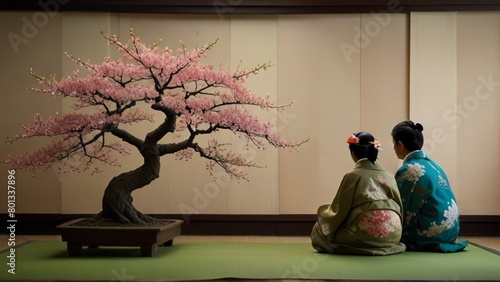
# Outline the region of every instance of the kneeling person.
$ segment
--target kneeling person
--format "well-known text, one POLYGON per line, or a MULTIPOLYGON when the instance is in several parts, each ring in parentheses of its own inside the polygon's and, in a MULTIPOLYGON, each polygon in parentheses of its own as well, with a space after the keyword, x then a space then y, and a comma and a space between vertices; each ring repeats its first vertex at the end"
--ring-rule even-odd
POLYGON ((386 255, 400 253, 405 251, 405 245, 399 242, 402 234, 402 204, 397 185, 393 175, 386 171, 377 161, 378 151, 380 144, 369 132, 358 132, 348 138, 350 153, 355 165, 354 169, 344 176, 336 195, 331 203, 320 206, 317 212, 318 220, 314 226, 311 235, 312 245, 318 252, 367 255, 386 255))

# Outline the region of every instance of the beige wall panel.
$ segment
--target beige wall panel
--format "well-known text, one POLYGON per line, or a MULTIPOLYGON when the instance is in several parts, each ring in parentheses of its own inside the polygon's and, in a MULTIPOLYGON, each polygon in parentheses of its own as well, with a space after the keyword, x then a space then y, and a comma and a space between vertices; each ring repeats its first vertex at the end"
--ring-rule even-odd
POLYGON ((286 115, 279 119, 283 134, 294 140, 304 140, 310 137, 310 141, 302 146, 297 153, 280 152, 280 214, 308 214, 315 213, 318 206, 331 201, 344 174, 353 167, 345 141, 350 134, 360 126, 359 106, 360 102, 360 67, 359 54, 352 54, 343 47, 354 44, 356 30, 360 24, 360 15, 295 15, 278 17, 278 99, 283 104, 294 100, 295 104, 286 115))
MULTIPOLYGON (((247 87, 259 95, 264 97, 269 95, 273 101, 277 101, 277 74, 279 67, 277 63, 277 15, 265 16, 250 15, 252 16, 231 16, 231 65, 234 69, 241 62, 241 67, 251 68, 259 64, 270 62, 273 66, 255 76, 251 77, 247 80, 247 87)), ((234 144, 247 158, 251 159, 264 168, 243 168, 248 173, 249 181, 234 182, 228 189, 229 195, 229 213, 234 214, 248 213, 253 214, 277 214, 279 210, 278 153, 278 149, 270 146, 265 150, 257 150, 251 144, 248 152, 242 150, 248 145, 245 139, 237 139, 234 144)), ((259 108, 250 109, 265 121, 276 121, 277 110, 265 111, 259 108)))
MULTIPOLYGON (((2 36, 0 40, 0 61, 3 65, 0 69, 0 95, 2 99, 0 115, 0 158, 6 157, 10 154, 15 155, 33 152, 41 146, 51 142, 46 138, 41 138, 29 140, 22 140, 12 144, 5 143, 6 138, 22 133, 20 125, 32 122, 35 113, 40 113, 45 117, 61 111, 61 100, 48 95, 41 94, 27 90, 27 87, 34 87, 38 86, 34 79, 29 73, 29 67, 38 74, 48 77, 52 74, 61 75, 61 16, 57 14, 47 14, 43 12, 32 13, 8 12, 0 12, 0 32, 2 36)), ((61 213, 61 183, 57 175, 51 167, 46 170, 34 173, 17 170, 15 174, 16 179, 15 188, 15 207, 17 213, 61 213)), ((6 188, 0 196, 0 212, 5 213, 7 209, 7 197, 6 188)), ((1 176, 6 186, 9 166, 0 163, 1 176)))
POLYGON ((500 12, 464 12, 457 15, 457 55, 458 59, 457 74, 458 97, 456 107, 451 108, 444 116, 447 121, 456 123, 458 149, 457 154, 457 163, 458 179, 456 187, 461 196, 460 208, 463 214, 500 214, 500 190, 497 185, 500 181, 500 135, 500 12))
MULTIPOLYGON (((457 183, 456 167, 457 163, 457 135, 452 123, 447 123, 443 118, 444 113, 457 102, 457 51, 456 42, 457 38, 456 25, 456 13, 452 12, 445 13, 411 13, 410 50, 410 119, 423 125, 425 142, 423 149, 427 154, 443 167, 453 188, 457 183)), ((462 196, 458 193, 458 200, 462 201, 462 196)))
POLYGON ((379 151, 378 158, 382 166, 390 172, 394 174, 402 162, 397 158, 393 150, 392 138, 390 134, 394 125, 408 117, 408 44, 409 16, 405 14, 362 14, 362 28, 360 33, 364 39, 361 50, 361 82, 360 117, 361 121, 359 130, 363 130, 371 133, 381 142, 383 150, 379 151))

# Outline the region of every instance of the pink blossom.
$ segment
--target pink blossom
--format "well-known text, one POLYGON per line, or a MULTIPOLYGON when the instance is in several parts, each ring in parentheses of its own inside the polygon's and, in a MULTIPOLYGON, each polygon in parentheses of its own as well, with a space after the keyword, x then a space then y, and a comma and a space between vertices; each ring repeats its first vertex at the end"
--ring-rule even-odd
POLYGON ((184 45, 175 51, 167 47, 161 47, 161 39, 149 46, 131 33, 128 42, 122 44, 116 36, 105 37, 110 45, 116 47, 121 57, 114 59, 106 56, 101 63, 96 64, 65 54, 83 70, 83 76, 78 69, 65 78, 59 79, 55 77, 45 78, 30 72, 41 85, 33 91, 74 99, 75 112, 54 116, 44 120, 40 114, 36 114, 33 123, 22 127, 24 132, 8 140, 9 142, 39 136, 50 136, 59 138, 47 146, 29 154, 7 158, 1 161, 22 168, 31 169, 73 158, 79 159, 78 164, 57 166, 60 172, 89 170, 95 172, 100 170, 92 166, 96 161, 119 166, 113 154, 127 154, 128 150, 119 143, 108 143, 105 134, 115 134, 125 141, 137 147, 146 139, 123 132, 122 124, 132 124, 143 121, 154 122, 154 112, 160 111, 167 116, 158 127, 156 131, 166 135, 162 140, 172 137, 168 145, 156 144, 168 154, 176 154, 178 159, 187 160, 198 154, 209 160, 207 166, 210 170, 216 165, 221 167, 234 178, 246 178, 240 167, 257 165, 230 150, 229 144, 211 140, 204 145, 199 144, 198 136, 227 129, 259 149, 264 149, 266 144, 283 148, 296 148, 304 142, 293 143, 280 136, 272 123, 264 121, 250 111, 250 107, 266 109, 272 108, 281 109, 291 105, 274 105, 269 96, 261 97, 243 85, 248 77, 266 69, 270 64, 263 64, 249 69, 241 68, 241 63, 234 72, 222 63, 216 68, 210 64, 202 64, 201 59, 207 55, 217 41, 192 50, 186 50, 184 45), (175 129, 163 130, 175 115, 175 129), (137 107, 141 102, 149 106, 151 113, 137 107))
POLYGON ((368 236, 382 238, 389 236, 391 232, 394 232, 398 227, 399 220, 399 216, 395 212, 388 210, 371 210, 362 215, 360 220, 358 224, 361 230, 365 230, 368 236))

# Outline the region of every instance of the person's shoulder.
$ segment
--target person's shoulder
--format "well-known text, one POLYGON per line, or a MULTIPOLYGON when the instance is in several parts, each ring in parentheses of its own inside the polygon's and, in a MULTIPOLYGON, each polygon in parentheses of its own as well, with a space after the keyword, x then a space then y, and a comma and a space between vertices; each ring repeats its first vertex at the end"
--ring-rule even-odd
POLYGON ((398 168, 396 172, 395 177, 398 178, 409 170, 413 168, 417 165, 422 165, 420 164, 422 163, 417 160, 405 160, 402 165, 398 168))
POLYGON ((401 166, 407 168, 413 166, 417 164, 424 164, 428 162, 432 162, 432 160, 422 151, 415 151, 411 153, 406 157, 401 166))
POLYGON ((352 181, 362 181, 366 180, 371 179, 380 175, 386 175, 394 178, 393 174, 384 169, 378 169, 368 168, 358 167, 348 173, 343 178, 348 179, 352 181))
POLYGON ((378 173, 379 174, 391 176, 394 176, 392 175, 394 174, 389 171, 385 169, 381 169, 383 170, 379 170, 378 173))
POLYGON ((384 182, 391 183, 389 184, 394 184, 396 183, 396 179, 394 174, 386 170, 382 170, 384 171, 379 171, 376 176, 376 178, 384 182))
POLYGON ((348 172, 344 175, 344 179, 349 180, 355 180, 361 177, 365 174, 367 173, 364 171, 366 170, 357 168, 358 169, 354 169, 348 172))
POLYGON ((386 173, 391 173, 377 160, 374 164, 375 169, 378 171, 386 173))
POLYGON ((415 161, 409 160, 410 161, 406 161, 398 168, 398 172, 407 170, 409 166, 414 165, 415 163, 415 161))

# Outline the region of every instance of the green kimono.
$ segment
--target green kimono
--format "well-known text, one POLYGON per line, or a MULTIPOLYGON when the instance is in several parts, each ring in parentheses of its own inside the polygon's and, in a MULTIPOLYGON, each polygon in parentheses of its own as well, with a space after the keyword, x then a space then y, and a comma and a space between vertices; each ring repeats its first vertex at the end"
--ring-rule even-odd
POLYGON ((369 255, 386 255, 400 253, 405 251, 405 245, 399 242, 402 234, 402 203, 394 176, 381 167, 378 162, 374 164, 367 159, 361 159, 356 164, 354 170, 346 174, 343 179, 332 203, 320 206, 317 212, 318 220, 314 226, 311 235, 312 245, 318 252, 369 255))

